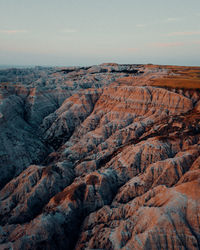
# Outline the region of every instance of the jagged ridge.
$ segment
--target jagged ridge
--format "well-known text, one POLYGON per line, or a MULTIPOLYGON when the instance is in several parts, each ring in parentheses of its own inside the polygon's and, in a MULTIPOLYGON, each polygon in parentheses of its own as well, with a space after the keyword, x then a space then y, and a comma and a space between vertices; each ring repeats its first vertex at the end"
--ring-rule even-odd
MULTIPOLYGON (((164 79, 177 69, 162 66, 104 64, 99 66, 76 68, 37 68, 32 70, 23 70, 22 83, 19 82, 19 77, 14 77, 11 70, 1 71, 0 78, 5 81, 1 86, 0 126, 1 154, 0 161, 1 165, 0 216, 1 229, 0 234, 0 245, 2 249, 140 249, 198 249, 200 245, 200 195, 199 191, 200 175, 200 149, 199 145, 200 133, 200 93, 197 89, 169 88, 152 84, 151 79, 164 79), (28 77, 31 75, 35 77, 31 83, 28 77)), ((15 74, 22 74, 21 70, 15 74)))

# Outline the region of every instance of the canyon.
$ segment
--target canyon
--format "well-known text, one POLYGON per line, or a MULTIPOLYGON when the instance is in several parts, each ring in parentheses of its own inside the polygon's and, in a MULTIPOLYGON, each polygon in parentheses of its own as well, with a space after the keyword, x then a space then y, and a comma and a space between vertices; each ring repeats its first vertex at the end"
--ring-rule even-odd
POLYGON ((39 67, 23 69, 0 69, 0 249, 26 250, 31 249, 74 249, 78 250, 87 249, 200 249, 200 67, 192 67, 132 64, 106 63, 89 67, 39 67))

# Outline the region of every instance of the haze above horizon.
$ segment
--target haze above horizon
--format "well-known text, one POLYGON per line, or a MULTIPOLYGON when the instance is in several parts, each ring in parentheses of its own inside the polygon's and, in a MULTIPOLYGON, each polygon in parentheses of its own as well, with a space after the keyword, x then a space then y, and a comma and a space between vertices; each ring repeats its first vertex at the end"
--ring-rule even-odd
POLYGON ((128 63, 144 63, 200 66, 200 0, 170 0, 165 2, 158 0, 147 1, 143 0, 139 1, 131 0, 102 0, 100 1, 88 0, 83 1, 79 0, 61 0, 57 1, 53 0, 37 0, 33 1, 21 0, 1 0, 0 5, 0 65, 49 65, 54 66, 90 65, 105 62, 128 63))

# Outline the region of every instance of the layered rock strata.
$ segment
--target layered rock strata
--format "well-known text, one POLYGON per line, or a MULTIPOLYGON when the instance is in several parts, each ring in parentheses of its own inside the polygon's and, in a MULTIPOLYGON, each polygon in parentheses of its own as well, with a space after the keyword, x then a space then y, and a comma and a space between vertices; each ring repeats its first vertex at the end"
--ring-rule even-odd
MULTIPOLYGON (((176 68, 162 66, 103 64, 98 66, 61 68, 40 68, 19 70, 13 69, 0 71, 1 90, 0 88, 0 188, 0 249, 134 249, 200 249, 200 244, 200 103, 200 93, 198 88, 170 87, 154 85, 151 79, 164 79, 168 76, 172 77, 176 68)), ((185 72, 190 72, 192 68, 184 68, 185 72)))

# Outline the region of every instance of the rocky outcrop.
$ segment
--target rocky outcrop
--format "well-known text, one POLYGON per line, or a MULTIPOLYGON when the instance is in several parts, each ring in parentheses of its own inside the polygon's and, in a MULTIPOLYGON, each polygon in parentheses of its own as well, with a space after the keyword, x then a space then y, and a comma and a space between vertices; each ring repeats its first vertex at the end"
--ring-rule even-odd
MULTIPOLYGON (((0 118, 0 168, 1 172, 0 181, 0 249, 139 249, 200 249, 200 231, 199 227, 200 207, 200 114, 199 110, 200 94, 199 89, 186 89, 155 84, 151 80, 175 76, 174 67, 145 65, 120 65, 111 63, 88 67, 52 68, 39 68, 23 70, 0 70, 1 91, 0 118)), ((191 72, 186 67, 183 72, 191 72)))
POLYGON ((29 221, 39 214, 44 206, 49 200, 52 197, 59 192, 65 187, 70 184, 74 178, 74 172, 72 168, 68 163, 62 162, 55 165, 46 167, 33 165, 29 167, 25 170, 15 179, 11 181, 0 191, 1 201, 0 206, 1 204, 0 215, 2 224, 3 223, 13 224, 22 223, 29 221))
POLYGON ((4 185, 15 176, 19 174, 28 166, 32 163, 38 163, 50 152, 50 148, 46 145, 44 143, 35 129, 32 128, 24 119, 24 103, 21 97, 15 95, 11 95, 1 101, 0 110, 1 115, 0 122, 1 129, 0 130, 0 169, 1 173, 0 178, 0 188, 4 185))
POLYGON ((165 186, 158 186, 145 194, 124 205, 114 208, 106 206, 97 212, 93 213, 85 220, 80 238, 76 246, 76 249, 167 249, 165 248, 174 249, 180 248, 181 249, 198 249, 200 245, 199 236, 199 199, 200 195, 199 190, 199 178, 172 188, 168 188, 165 186))

